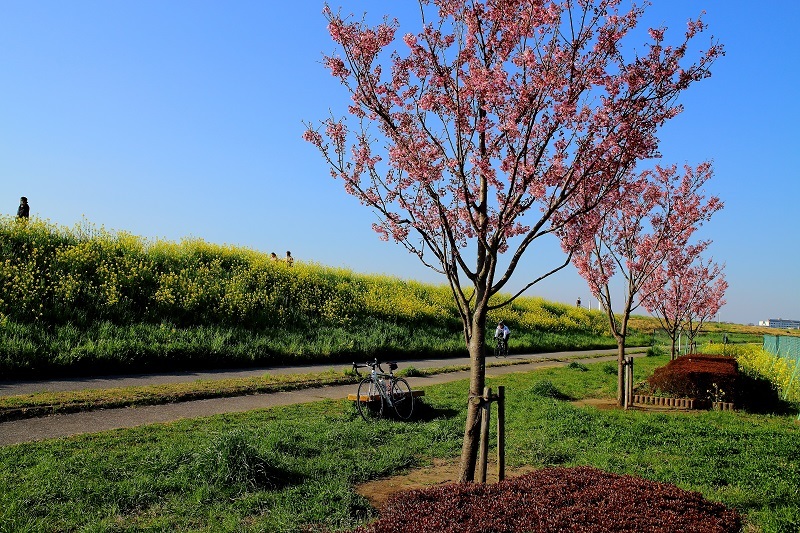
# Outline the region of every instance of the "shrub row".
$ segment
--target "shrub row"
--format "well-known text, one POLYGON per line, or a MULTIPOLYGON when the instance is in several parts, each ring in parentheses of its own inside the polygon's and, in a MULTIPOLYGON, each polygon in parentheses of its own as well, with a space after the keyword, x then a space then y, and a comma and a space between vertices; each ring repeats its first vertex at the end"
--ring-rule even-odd
POLYGON ((738 363, 734 357, 694 354, 689 354, 671 361, 663 367, 657 368, 648 380, 649 387, 651 391, 677 397, 694 398, 698 400, 736 402, 738 386, 738 363))
POLYGON ((739 533, 742 519, 737 512, 717 503, 707 501, 698 493, 683 490, 671 485, 628 476, 609 473, 590 467, 570 468, 547 468, 495 484, 454 484, 400 493, 390 498, 376 522, 355 530, 359 533, 385 533, 401 531, 408 533, 522 533, 568 532, 598 533, 644 531, 651 533, 681 532, 686 533, 739 533))

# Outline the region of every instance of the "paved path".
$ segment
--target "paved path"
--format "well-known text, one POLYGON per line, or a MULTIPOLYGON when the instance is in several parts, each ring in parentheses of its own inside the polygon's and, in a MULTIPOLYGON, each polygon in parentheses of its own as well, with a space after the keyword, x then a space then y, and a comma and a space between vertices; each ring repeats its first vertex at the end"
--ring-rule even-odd
MULTIPOLYGON (((310 365, 286 366, 204 371, 194 371, 81 378, 70 378, 36 381, 0 381, 0 397, 41 392, 55 392, 91 389, 103 389, 176 383, 183 383, 201 380, 214 380, 234 378, 259 377, 268 374, 273 375, 290 374, 317 373, 333 370, 342 371, 351 369, 350 364, 318 364, 310 365)), ((599 354, 616 354, 616 348, 599 350, 555 352, 536 354, 517 354, 508 356, 505 360, 516 362, 549 359, 572 358, 584 355, 599 354)), ((469 357, 415 360, 396 360, 401 369, 412 366, 419 369, 430 368, 440 368, 448 366, 465 366, 470 364, 469 357)), ((504 360, 487 357, 487 364, 504 360)))
MULTIPOLYGON (((7 445, 156 423, 165 423, 187 418, 194 418, 330 399, 342 399, 353 392, 353 384, 282 392, 200 400, 160 405, 98 410, 86 412, 53 415, 39 418, 17 420, 0 423, 0 445, 7 445)), ((345 365, 315 365, 313 366, 269 368, 241 370, 112 377, 15 383, 0 383, 0 396, 45 391, 58 391, 131 386, 255 376, 270 374, 306 373, 349 368, 345 365)), ((585 363, 616 360, 616 349, 581 352, 564 352, 530 355, 515 355, 508 358, 521 364, 486 368, 488 377, 552 366, 558 366, 567 364, 552 359, 564 359, 585 363)), ((424 388, 429 385, 467 379, 470 372, 462 371, 408 379, 413 388, 424 388)), ((470 364, 468 358, 398 361, 399 367, 437 368, 470 364)), ((486 364, 496 361, 491 357, 486 364)))

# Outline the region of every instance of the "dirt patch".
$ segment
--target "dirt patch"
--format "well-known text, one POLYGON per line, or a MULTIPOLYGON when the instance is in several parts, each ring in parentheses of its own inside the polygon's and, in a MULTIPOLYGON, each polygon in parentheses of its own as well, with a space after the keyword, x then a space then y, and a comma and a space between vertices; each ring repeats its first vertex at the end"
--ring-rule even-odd
MULTIPOLYGON (((432 465, 410 471, 405 474, 372 481, 356 486, 356 492, 366 498, 374 508, 380 509, 390 496, 399 492, 457 482, 459 465, 458 461, 447 461, 435 458, 432 465)), ((515 477, 534 470, 533 466, 512 469, 506 468, 505 478, 515 477)), ((487 472, 487 483, 497 483, 497 464, 490 461, 487 472)))
MULTIPOLYGON (((591 398, 569 402, 573 405, 580 407, 589 406, 594 407, 600 410, 617 410, 622 408, 617 404, 615 399, 599 399, 591 398)), ((647 405, 637 404, 629 407, 629 410, 643 411, 663 413, 686 413, 691 411, 687 409, 665 406, 647 405)))
MULTIPOLYGON (((435 459, 432 465, 409 471, 405 474, 372 481, 356 486, 356 492, 366 498, 375 509, 380 509, 390 496, 399 492, 457 482, 459 464, 458 460, 450 461, 435 459)), ((621 409, 613 398, 591 398, 574 401, 570 403, 577 406, 590 406, 602 410, 612 410, 621 409)), ((509 478, 518 476, 536 470, 530 466, 517 468, 511 469, 507 467, 505 477, 509 478)), ((497 470, 496 463, 490 462, 487 471, 487 483, 497 483, 497 470)), ((651 408, 650 410, 660 410, 651 408)))

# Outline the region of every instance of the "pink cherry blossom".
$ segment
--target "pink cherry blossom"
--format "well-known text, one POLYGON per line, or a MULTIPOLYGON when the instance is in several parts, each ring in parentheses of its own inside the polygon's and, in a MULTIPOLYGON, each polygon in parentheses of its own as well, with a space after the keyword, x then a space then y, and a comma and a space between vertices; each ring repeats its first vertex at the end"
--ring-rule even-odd
POLYGON ((677 356, 676 343, 679 334, 685 331, 689 338, 689 346, 693 343, 695 337, 704 323, 713 318, 725 303, 724 294, 728 286, 724 276, 724 266, 720 266, 709 259, 704 261, 699 254, 706 246, 691 248, 686 254, 671 257, 656 271, 651 283, 653 287, 642 302, 646 309, 657 316, 661 325, 665 329, 671 340, 671 355, 673 359, 677 356))
MULTIPOLYGON (((482 394, 484 378, 485 328, 489 313, 569 264, 569 255, 584 249, 586 240, 603 226, 604 212, 616 203, 634 203, 627 196, 641 193, 631 172, 638 162, 659 156, 658 128, 682 111, 676 99, 689 85, 708 76, 711 63, 724 52, 714 40, 708 51, 690 51, 691 40, 705 29, 698 19, 671 45, 669 28, 657 28, 645 42, 625 44, 646 12, 642 5, 624 11, 619 0, 418 0, 424 22, 416 32, 400 31, 401 23, 388 17, 375 26, 325 7, 323 13, 337 51, 325 57, 324 64, 350 94, 349 119, 330 118, 308 128, 303 137, 319 149, 337 179, 379 218, 374 227, 381 238, 398 241, 428 266, 446 275, 462 319, 465 342, 472 357, 471 395, 482 394), (523 257, 542 237, 558 234, 568 255, 562 264, 540 266, 542 275, 528 273, 521 290, 507 298, 492 297, 505 288, 523 257)), ((477 413, 476 404, 470 403, 460 479, 473 479, 476 434, 470 425, 477 413)), ((603 260, 605 272, 611 273, 615 265, 603 260)))
POLYGON ((656 308, 669 272, 687 275, 686 267, 708 246, 708 241, 691 243, 692 235, 724 205, 716 196, 706 198, 702 187, 712 175, 711 163, 705 162, 694 168, 685 165, 682 176, 676 166, 664 167, 656 165, 655 169, 627 173, 618 191, 605 197, 605 201, 595 210, 595 217, 576 218, 560 232, 563 248, 573 252, 572 260, 581 276, 586 280, 593 295, 603 305, 612 333, 618 342, 618 400, 622 402, 622 386, 625 345, 631 313, 644 301, 647 309, 656 308), (622 301, 617 300, 620 291, 611 289, 614 278, 623 286, 622 301))

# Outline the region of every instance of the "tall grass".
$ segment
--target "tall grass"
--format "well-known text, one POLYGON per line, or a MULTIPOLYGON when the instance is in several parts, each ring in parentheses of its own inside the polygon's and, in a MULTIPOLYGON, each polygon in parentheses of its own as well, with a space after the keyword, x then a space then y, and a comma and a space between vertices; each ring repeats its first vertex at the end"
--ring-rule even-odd
MULTIPOLYGON (((195 238, 178 242, 146 240, 124 232, 110 232, 84 222, 70 229, 39 220, 22 223, 7 217, 0 219, 0 370, 15 373, 87 368, 110 370, 142 366, 245 364, 261 361, 325 360, 380 353, 442 355, 463 352, 462 328, 448 286, 423 284, 385 276, 364 275, 312 263, 296 262, 294 267, 270 260, 267 254, 241 247, 214 245, 195 238)), ((511 350, 536 351, 614 346, 601 314, 532 297, 519 299, 488 317, 493 321, 504 319, 515 330, 511 350)))

